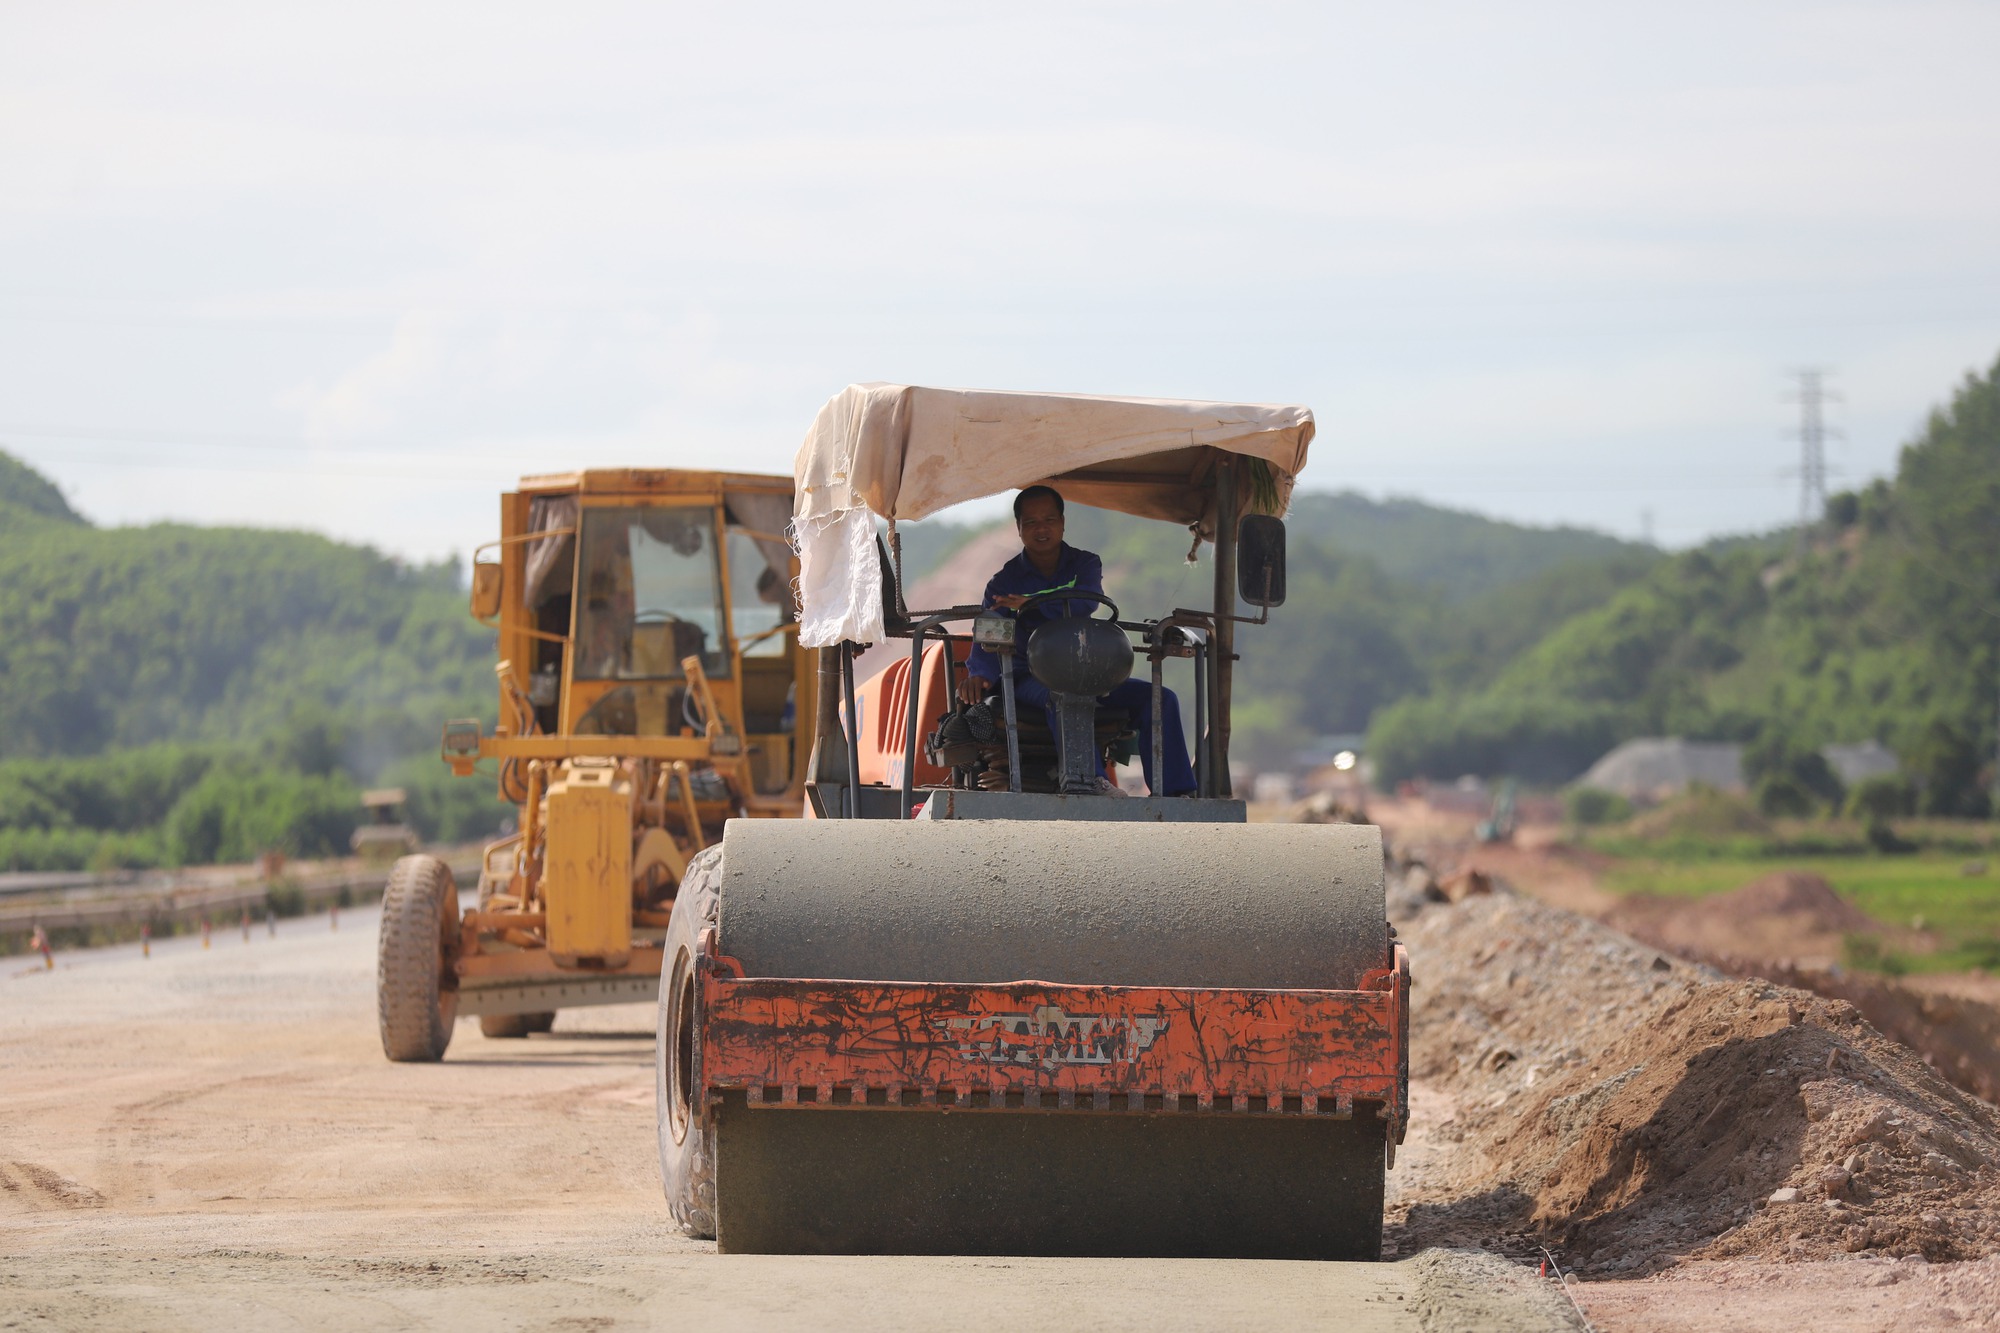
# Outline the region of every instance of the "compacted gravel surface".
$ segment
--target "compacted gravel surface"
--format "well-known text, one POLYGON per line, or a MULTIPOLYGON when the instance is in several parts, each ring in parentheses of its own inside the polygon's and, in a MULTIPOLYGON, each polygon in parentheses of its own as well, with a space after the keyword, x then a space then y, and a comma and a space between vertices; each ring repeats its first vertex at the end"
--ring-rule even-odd
POLYGON ((1391 1176, 1390 1264, 721 1256, 668 1225, 654 1165, 651 1008, 634 1006, 565 1013, 553 1033, 513 1042, 486 1040, 464 1019, 442 1065, 391 1065, 380 1056, 374 1013, 375 914, 361 910, 282 923, 277 938, 220 931, 207 951, 194 938, 58 956, 56 970, 9 958, 0 987, 0 1329, 427 1328, 613 1329, 710 1321, 735 1326, 930 1328, 970 1320, 1033 1328, 1194 1329, 1279 1325, 1401 1329, 1622 1328, 1916 1329, 2000 1326, 1995 1115, 1835 1002, 1689 965, 1577 916, 1502 891, 1438 903, 1399 874, 1392 912, 1416 961, 1415 1126, 1391 1176))
POLYGON ((1316 1326, 1334 1315, 1353 1330, 1564 1327, 1564 1301, 1520 1265, 1450 1249, 1395 1264, 723 1256, 672 1231, 659 1192, 654 1142, 652 1009, 633 1005, 562 1014, 552 1035, 489 1042, 465 1019, 441 1065, 390 1065, 380 1054, 374 1016, 375 913, 352 911, 282 923, 277 938, 220 931, 207 951, 193 939, 59 956, 53 973, 33 959, 9 959, 0 983, 0 1329, 447 1328, 587 1330, 654 1327, 915 1328, 997 1323, 1009 1328, 1195 1329, 1316 1326))

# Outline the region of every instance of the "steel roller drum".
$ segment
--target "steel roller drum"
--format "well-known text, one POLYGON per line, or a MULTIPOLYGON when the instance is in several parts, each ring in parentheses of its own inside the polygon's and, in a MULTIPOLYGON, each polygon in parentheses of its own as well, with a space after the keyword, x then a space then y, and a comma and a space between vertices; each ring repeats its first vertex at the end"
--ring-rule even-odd
MULTIPOLYGON (((1363 972, 1388 965, 1379 831, 1369 826, 958 821, 735 821, 725 833, 717 944, 752 976, 915 982, 1045 982, 1226 988, 1354 989, 1363 972)), ((733 1093, 716 1112, 716 1223, 720 1248, 740 1252, 860 1252, 1372 1258, 1380 1251, 1384 1125, 1364 1110, 1351 1119, 1226 1113, 1047 1112, 749 1108, 733 1093)))

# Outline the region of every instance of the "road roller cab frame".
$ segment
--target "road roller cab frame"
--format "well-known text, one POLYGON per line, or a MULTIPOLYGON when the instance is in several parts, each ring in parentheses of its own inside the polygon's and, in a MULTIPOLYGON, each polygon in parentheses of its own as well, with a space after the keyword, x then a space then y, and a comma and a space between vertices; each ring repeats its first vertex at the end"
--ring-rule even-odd
POLYGON ((440 1059, 457 1015, 476 1014, 487 1037, 517 1037, 548 1028, 558 1009, 655 998, 671 904, 690 857, 719 840, 727 819, 799 815, 815 683, 799 644, 792 590, 797 562, 783 534, 793 509, 790 478, 712 472, 614 469, 530 477, 501 498, 501 536, 474 557, 472 614, 498 632, 499 725, 487 736, 475 720, 446 724, 442 757, 463 777, 483 758, 497 761, 501 796, 519 805, 518 832, 485 847, 476 908, 461 913, 449 869, 433 857, 407 856, 394 867, 385 893, 378 983, 382 1046, 391 1060, 440 1059))
POLYGON ((1285 597, 1282 510, 1314 429, 1304 409, 949 391, 865 384, 823 408, 796 464, 805 638, 823 645, 809 819, 784 827, 736 822, 692 864, 669 926, 658 1048, 660 1153, 669 1208, 683 1229, 736 1251, 1119 1254, 1371 1258, 1380 1254, 1384 1173, 1407 1124, 1408 962, 1384 918, 1379 831, 1361 826, 1251 825, 1229 789, 1228 746, 1236 626, 1262 622, 1285 597), (907 610, 894 557, 878 558, 874 517, 920 518, 949 504, 1033 482, 1054 485, 1068 500, 1187 524, 1216 547, 1214 605, 1128 621, 1108 599, 1060 589, 1044 601, 1103 603, 1110 619, 1056 614, 1018 644, 1012 617, 971 607, 907 610), (1128 730, 1094 701, 1133 671, 1135 638, 1159 700, 1169 664, 1194 670, 1198 794, 1191 798, 1121 797, 1105 790, 1105 748, 1128 730), (956 660, 973 640, 1027 664, 1054 697, 1053 747, 1037 752, 1005 666, 997 696, 971 709, 955 704, 956 660), (855 644, 884 637, 909 641, 909 655, 867 684, 854 681, 855 644))

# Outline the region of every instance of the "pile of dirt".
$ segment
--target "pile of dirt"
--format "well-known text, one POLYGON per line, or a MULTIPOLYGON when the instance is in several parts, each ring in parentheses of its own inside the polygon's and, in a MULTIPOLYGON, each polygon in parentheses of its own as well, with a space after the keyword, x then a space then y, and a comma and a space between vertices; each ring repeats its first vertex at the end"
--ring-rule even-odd
POLYGON ((1925 978, 1906 980, 1831 967, 1793 966, 1781 962, 1755 969, 1770 979, 1853 1004, 1876 1030, 1920 1052, 1924 1062, 1959 1087, 1991 1102, 2000 1101, 2000 1003, 1921 985, 1925 978))
POLYGON ((1741 835, 1763 835, 1771 832, 1771 826, 1743 796, 1701 784, 1693 784, 1677 797, 1629 821, 1625 827, 1629 833, 1642 838, 1661 839, 1683 836, 1710 839, 1741 835))
POLYGON ((1850 936, 1872 936, 1907 951, 1934 947, 1935 941, 1914 932, 1890 929, 1841 897, 1824 878, 1808 872, 1785 870, 1766 875, 1734 891, 1697 900, 1638 894, 1622 899, 1601 916, 1605 923, 1652 946, 1737 973, 1743 964, 1782 959, 1824 965, 1838 961, 1850 936))
POLYGON ((1953 1084, 1989 1101, 2000 1097, 2000 1005, 1973 996, 1930 991, 1896 978, 1843 969, 1838 962, 1846 948, 1861 937, 1903 953, 1929 952, 1938 942, 1927 933, 1884 925, 1842 898, 1818 875, 1784 870, 1730 893, 1696 901, 1636 895, 1620 900, 1601 913, 1599 919, 1649 945, 1741 977, 1761 977, 1854 1005, 1876 1030, 1914 1049, 1953 1084))
POLYGON ((1590 1274, 1650 1272, 1684 1258, 1818 1259, 1848 1254, 1954 1260, 2000 1253, 2000 1113, 1950 1086, 1909 1050, 1874 1031, 1851 1005, 1759 980, 1731 980, 1710 969, 1677 961, 1598 924, 1502 890, 1448 904, 1395 894, 1415 970, 1412 1073, 1450 1101, 1449 1119, 1428 1129, 1447 1145, 1400 1184, 1399 1248, 1513 1238, 1525 1252, 1551 1243, 1590 1274))

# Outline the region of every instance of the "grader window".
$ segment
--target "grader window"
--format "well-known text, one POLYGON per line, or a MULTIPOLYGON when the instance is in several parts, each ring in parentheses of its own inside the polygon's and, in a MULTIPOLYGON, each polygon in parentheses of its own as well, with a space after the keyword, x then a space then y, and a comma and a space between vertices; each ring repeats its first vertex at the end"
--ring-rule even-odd
POLYGON ((743 657, 786 657, 790 646, 782 626, 796 621, 788 563, 775 567, 764 545, 748 533, 732 528, 727 533, 733 627, 743 657))
POLYGON ((577 620, 574 675, 584 680, 681 678, 681 659, 698 655, 708 676, 722 679, 731 673, 722 629, 720 574, 712 510, 690 508, 597 508, 584 510, 577 576, 577 620))

